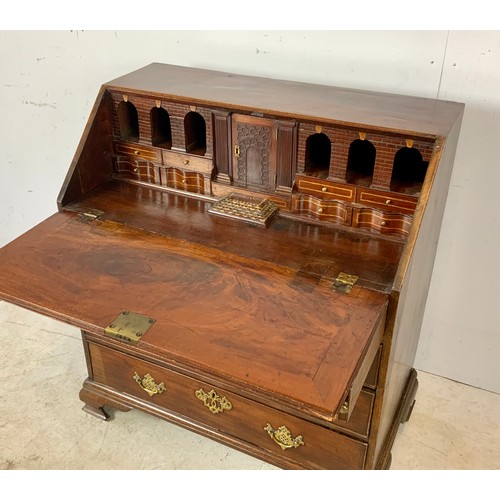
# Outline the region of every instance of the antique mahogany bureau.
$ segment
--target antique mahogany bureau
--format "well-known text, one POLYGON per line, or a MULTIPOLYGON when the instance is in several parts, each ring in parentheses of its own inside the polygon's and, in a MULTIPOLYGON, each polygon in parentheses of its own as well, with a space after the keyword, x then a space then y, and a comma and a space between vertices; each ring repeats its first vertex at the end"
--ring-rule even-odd
POLYGON ((391 449, 399 424, 409 418, 418 384, 413 366, 463 111, 459 103, 252 77, 155 63, 102 86, 58 199, 58 212, 0 250, 0 298, 80 328, 89 372, 80 394, 86 412, 106 420, 106 406, 124 411, 140 409, 214 439, 283 468, 389 468, 391 449))

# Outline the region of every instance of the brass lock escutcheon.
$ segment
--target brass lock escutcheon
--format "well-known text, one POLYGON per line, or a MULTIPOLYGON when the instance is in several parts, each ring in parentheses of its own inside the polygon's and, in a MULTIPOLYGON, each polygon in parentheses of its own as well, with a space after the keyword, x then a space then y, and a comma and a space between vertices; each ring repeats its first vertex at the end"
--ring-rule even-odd
POLYGON ((268 422, 264 428, 276 444, 277 444, 284 450, 291 448, 296 448, 300 446, 305 444, 303 439, 301 435, 293 438, 289 429, 285 426, 281 426, 275 430, 268 422))
POLYGON ((142 377, 136 372, 134 372, 133 378, 142 389, 148 393, 150 397, 154 396, 156 394, 162 394, 165 390, 165 386, 163 382, 157 384, 152 376, 148 373, 142 377))
POLYGON ((239 145, 235 145, 234 148, 234 156, 238 158, 240 157, 241 153, 240 147, 239 145))
POLYGON ((205 406, 214 414, 222 413, 223 411, 232 409, 232 405, 230 401, 224 396, 219 396, 213 388, 207 393, 201 388, 194 392, 196 396, 199 400, 204 402, 205 406))

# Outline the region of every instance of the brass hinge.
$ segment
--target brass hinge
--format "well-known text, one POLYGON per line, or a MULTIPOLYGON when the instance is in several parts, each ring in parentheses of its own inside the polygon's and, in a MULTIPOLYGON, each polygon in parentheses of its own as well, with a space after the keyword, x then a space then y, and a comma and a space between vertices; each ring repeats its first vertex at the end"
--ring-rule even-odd
POLYGON ((332 288, 345 293, 350 293, 354 284, 358 281, 358 276, 348 274, 341 272, 334 281, 332 288))
POLYGON ((80 219, 85 222, 91 222, 97 219, 101 216, 102 216, 104 212, 96 209, 91 209, 87 211, 80 213, 79 214, 80 219))
POLYGON ((136 313, 128 311, 124 311, 117 316, 105 329, 105 333, 115 338, 131 343, 137 343, 140 339, 156 321, 155 319, 136 313))

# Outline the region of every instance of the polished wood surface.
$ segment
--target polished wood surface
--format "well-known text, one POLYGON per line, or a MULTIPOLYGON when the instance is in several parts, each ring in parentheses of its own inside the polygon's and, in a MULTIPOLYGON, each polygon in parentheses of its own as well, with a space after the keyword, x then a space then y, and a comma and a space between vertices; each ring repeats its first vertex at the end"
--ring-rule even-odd
POLYGON ((347 231, 342 226, 322 226, 281 217, 277 219, 264 231, 260 228, 239 222, 220 218, 206 213, 211 203, 207 200, 193 199, 141 186, 110 181, 73 204, 67 206, 66 210, 84 213, 92 209, 104 211, 100 219, 122 223, 126 221, 127 225, 218 249, 228 253, 277 264, 301 271, 304 279, 334 278, 341 272, 356 275, 363 286, 382 291, 390 291, 401 253, 405 243, 347 231))
POLYGON ((153 63, 153 64, 106 83, 106 87, 125 93, 141 88, 141 92, 159 95, 166 99, 172 99, 224 108, 254 112, 355 126, 360 126, 364 129, 374 128, 387 131, 403 131, 425 137, 445 135, 449 132, 463 104, 446 101, 334 87, 274 79, 256 77, 178 66, 153 63))
POLYGON ((289 460, 299 461, 302 467, 321 468, 362 468, 366 449, 366 444, 340 434, 309 423, 275 409, 270 408, 220 388, 137 359, 126 354, 118 354, 113 350, 91 343, 90 350, 95 381, 142 400, 150 405, 160 406, 170 412, 188 416, 192 420, 243 440, 276 455, 285 454, 289 460), (268 422, 275 428, 285 425, 294 436, 302 435, 305 444, 295 448, 291 448, 284 451, 272 440, 264 429, 268 422), (207 393, 214 390, 218 396, 226 398, 231 405, 230 409, 214 414, 196 396, 196 392, 201 389, 207 393), (166 389, 160 394, 149 395, 132 377, 137 373, 140 377, 149 373, 157 384, 163 383, 166 389))
POLYGON ((292 405, 307 405, 310 414, 320 414, 330 420, 334 418, 372 340, 374 327, 385 310, 387 299, 384 294, 357 287, 349 294, 336 293, 332 288, 332 280, 312 280, 283 265, 262 262, 169 237, 162 237, 108 221, 82 222, 76 214, 59 213, 32 230, 0 252, 1 297, 94 332, 101 332, 121 311, 128 310, 154 317, 156 322, 141 340, 141 346, 164 352, 164 356, 209 371, 222 377, 237 378, 243 386, 247 383, 277 399, 294 399, 292 405), (30 261, 28 267, 21 264, 30 261))

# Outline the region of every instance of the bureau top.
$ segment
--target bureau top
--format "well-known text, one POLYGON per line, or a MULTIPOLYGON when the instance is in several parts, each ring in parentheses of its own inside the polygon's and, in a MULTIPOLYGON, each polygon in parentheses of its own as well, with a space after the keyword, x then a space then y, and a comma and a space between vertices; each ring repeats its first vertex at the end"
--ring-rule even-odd
POLYGON ((148 93, 189 103, 256 112, 278 116, 342 125, 358 126, 394 132, 403 132, 426 137, 447 136, 455 121, 461 116, 464 107, 462 103, 433 99, 351 89, 249 76, 157 63, 153 63, 109 82, 105 86, 118 91, 148 93))

